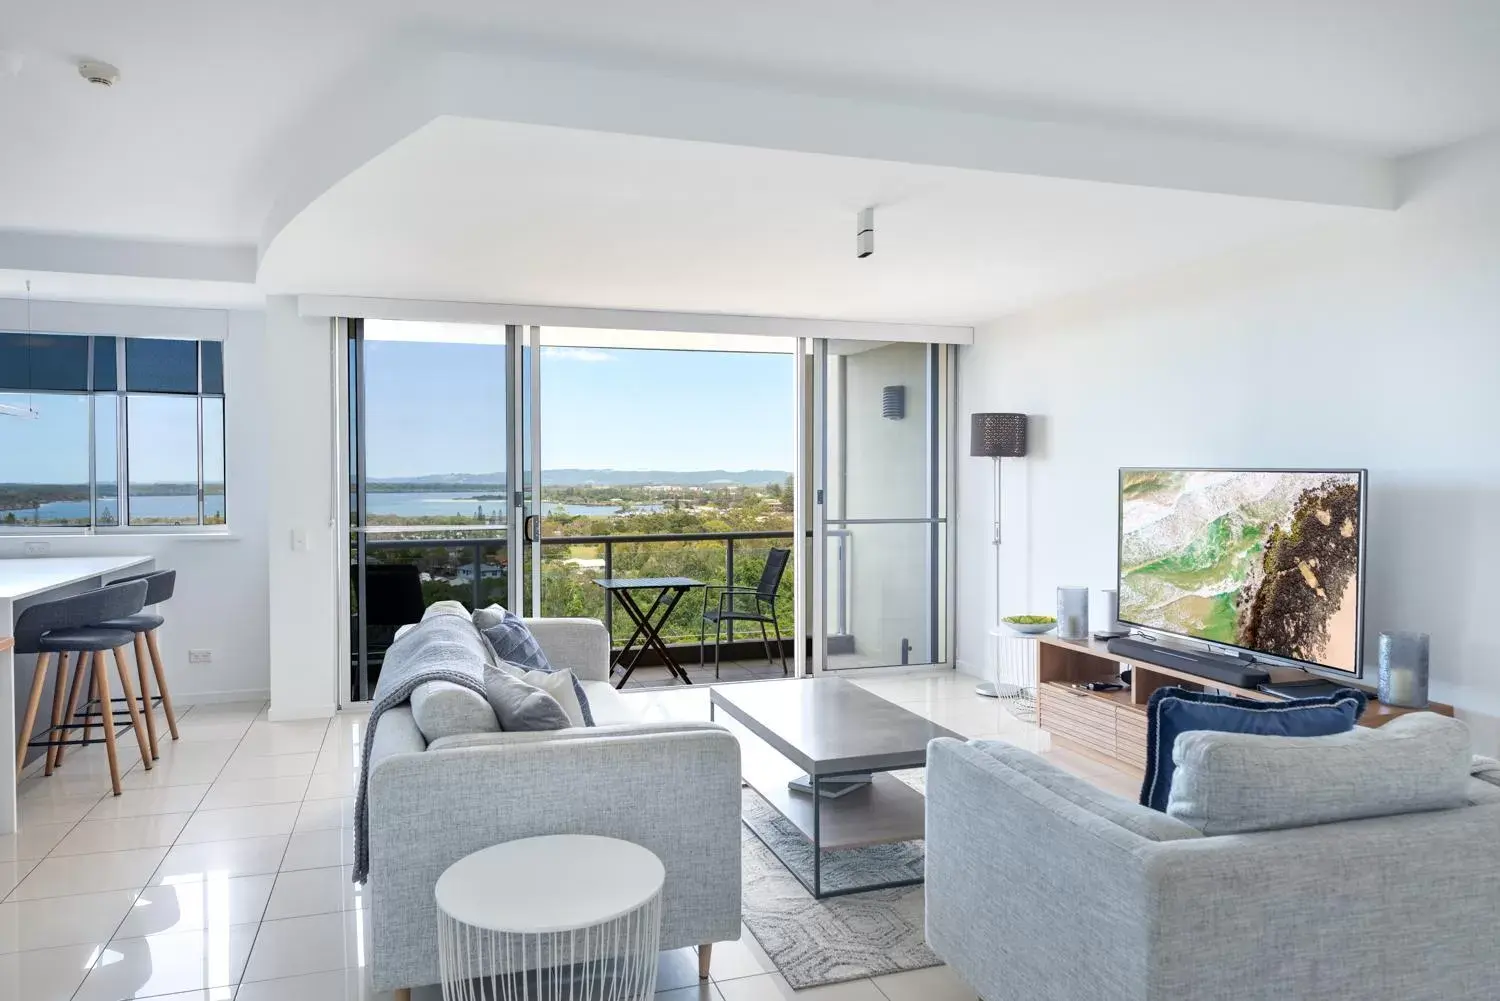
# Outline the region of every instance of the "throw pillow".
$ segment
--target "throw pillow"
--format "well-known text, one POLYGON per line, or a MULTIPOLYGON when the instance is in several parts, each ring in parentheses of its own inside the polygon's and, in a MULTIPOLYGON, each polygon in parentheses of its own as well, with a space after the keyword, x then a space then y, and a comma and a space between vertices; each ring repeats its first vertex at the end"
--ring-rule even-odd
MULTIPOLYGON (((553 669, 540 645, 522 618, 498 603, 473 612, 472 621, 489 643, 498 661, 519 665, 523 669, 553 673, 553 669)), ((595 726, 587 696, 577 678, 570 673, 575 697, 579 704, 583 726, 595 726)))
POLYGON ((513 732, 555 730, 566 729, 571 725, 567 715, 557 700, 541 689, 527 683, 506 670, 487 667, 485 671, 485 685, 489 701, 502 731, 513 732))
POLYGON ((565 712, 572 726, 581 727, 588 725, 585 721, 575 686, 576 682, 570 669, 563 669, 549 673, 540 671, 525 671, 515 665, 501 663, 500 667, 525 682, 546 692, 556 700, 565 712))
POLYGON ((1364 708, 1367 697, 1353 689, 1341 689, 1330 696, 1279 702, 1270 702, 1198 692, 1168 686, 1154 692, 1148 703, 1147 764, 1140 800, 1141 805, 1166 812, 1174 771, 1173 750, 1179 733, 1200 730, 1280 736, 1322 736, 1351 730, 1364 708))
POLYGON ((474 733, 489 733, 501 730, 495 712, 486 698, 474 691, 449 681, 429 681, 417 686, 411 693, 410 705, 414 721, 428 743, 446 737, 474 733))
POLYGON ((1377 729, 1358 728, 1329 736, 1291 737, 1205 731, 1186 732, 1177 737, 1173 753, 1175 767, 1166 813, 1209 835, 1284 829, 1381 816, 1455 808, 1469 804, 1470 736, 1464 723, 1428 712, 1401 717, 1377 729))

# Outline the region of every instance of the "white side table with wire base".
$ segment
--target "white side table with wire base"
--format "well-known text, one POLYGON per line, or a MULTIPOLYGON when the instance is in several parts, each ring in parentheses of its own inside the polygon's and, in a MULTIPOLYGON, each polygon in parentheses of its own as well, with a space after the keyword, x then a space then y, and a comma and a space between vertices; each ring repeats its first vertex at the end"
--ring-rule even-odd
POLYGON ((517 840, 475 852, 450 866, 436 882, 439 957, 444 1001, 650 1001, 655 993, 665 868, 654 852, 619 839, 584 835, 554 835, 517 840))

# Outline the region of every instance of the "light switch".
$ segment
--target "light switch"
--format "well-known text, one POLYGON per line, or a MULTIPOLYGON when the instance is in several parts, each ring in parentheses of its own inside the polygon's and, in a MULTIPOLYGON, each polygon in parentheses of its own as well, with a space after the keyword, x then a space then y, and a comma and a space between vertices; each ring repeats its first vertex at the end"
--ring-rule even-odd
POLYGON ((308 537, 305 529, 293 529, 291 533, 291 547, 293 551, 304 552, 308 550, 308 537))

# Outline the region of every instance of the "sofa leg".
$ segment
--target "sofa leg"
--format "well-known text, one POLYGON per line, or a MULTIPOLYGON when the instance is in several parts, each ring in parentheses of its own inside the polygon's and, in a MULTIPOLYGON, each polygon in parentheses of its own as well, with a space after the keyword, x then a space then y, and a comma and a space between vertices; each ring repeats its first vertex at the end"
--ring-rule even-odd
POLYGON ((393 991, 393 1001, 411 1001, 411 988, 398 988, 393 991))
POLYGON ((709 980, 712 950, 713 946, 712 943, 701 944, 698 950, 698 972, 700 980, 709 980))

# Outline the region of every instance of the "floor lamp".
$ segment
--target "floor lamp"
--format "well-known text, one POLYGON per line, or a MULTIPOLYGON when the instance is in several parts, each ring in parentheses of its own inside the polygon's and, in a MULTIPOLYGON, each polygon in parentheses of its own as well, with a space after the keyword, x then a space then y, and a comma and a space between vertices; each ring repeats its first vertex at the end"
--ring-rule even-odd
MULTIPOLYGON (((1027 415, 1018 413, 976 413, 971 416, 970 456, 992 458, 994 465, 994 514, 992 544, 994 548, 995 568, 995 628, 1000 625, 1001 610, 1000 589, 1000 547, 1002 539, 1001 459, 1007 457, 1024 457, 1027 452, 1027 415)), ((984 681, 976 687, 976 692, 983 696, 998 697, 999 656, 997 651, 995 659, 996 681, 984 681)))

